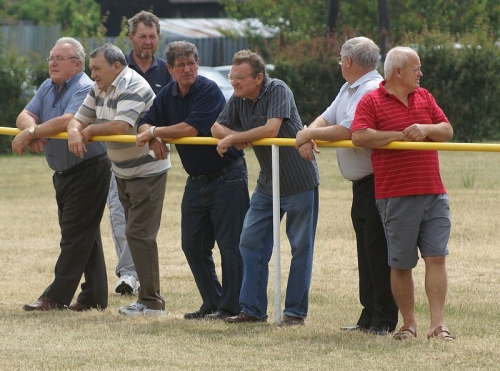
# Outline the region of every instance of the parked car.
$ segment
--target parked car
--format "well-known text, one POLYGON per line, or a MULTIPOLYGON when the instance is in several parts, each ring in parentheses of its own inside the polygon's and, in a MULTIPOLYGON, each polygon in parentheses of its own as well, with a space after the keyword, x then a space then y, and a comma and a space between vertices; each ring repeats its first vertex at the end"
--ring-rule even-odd
POLYGON ((198 70, 198 74, 216 82, 219 87, 224 95, 227 102, 232 95, 234 90, 231 84, 227 78, 227 73, 226 76, 222 76, 215 68, 211 67, 204 66, 200 66, 198 70))
MULTIPOLYGON (((221 66, 217 66, 213 68, 216 70, 225 77, 227 77, 227 76, 230 72, 232 65, 225 65, 221 66)), ((266 74, 271 74, 274 69, 274 65, 272 64, 266 64, 266 74)))

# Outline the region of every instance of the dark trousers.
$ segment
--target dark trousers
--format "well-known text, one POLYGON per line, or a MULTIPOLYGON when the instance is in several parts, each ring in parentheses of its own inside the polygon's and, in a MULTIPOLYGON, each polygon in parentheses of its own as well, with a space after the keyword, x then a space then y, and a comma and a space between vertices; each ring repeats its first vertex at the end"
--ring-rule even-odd
POLYGON ((84 280, 81 286, 81 292, 76 300, 81 303, 105 309, 108 303, 108 288, 106 270, 100 232, 100 224, 106 202, 110 179, 110 161, 106 158, 84 169, 65 176, 54 173, 53 180, 58 208, 59 223, 61 231, 60 254, 55 267, 55 279, 46 289, 42 295, 65 305, 69 305, 77 289, 83 274, 84 280))
POLYGON ((381 328, 391 331, 395 330, 398 320, 398 308, 392 296, 390 280, 390 269, 387 256, 387 244, 384 229, 375 202, 373 174, 358 181, 353 182, 353 200, 351 212, 351 216, 356 236, 359 274, 359 298, 363 309, 357 324, 365 328, 374 327, 381 328))
POLYGON ((240 310, 239 299, 242 277, 242 262, 239 245, 244 218, 249 206, 247 171, 246 166, 239 166, 220 177, 207 182, 188 178, 181 206, 182 210, 182 248, 203 301, 200 310, 207 312, 222 309, 233 314, 238 314, 240 310), (212 253, 216 240, 219 248, 221 257, 222 279, 222 286, 217 276, 212 253))

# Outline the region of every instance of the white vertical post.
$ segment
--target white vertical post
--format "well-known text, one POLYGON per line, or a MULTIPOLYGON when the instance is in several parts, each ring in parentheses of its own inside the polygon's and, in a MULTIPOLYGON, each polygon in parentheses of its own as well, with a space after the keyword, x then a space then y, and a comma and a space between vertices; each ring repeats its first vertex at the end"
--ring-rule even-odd
POLYGON ((276 145, 272 145, 272 171, 273 215, 273 237, 274 281, 274 311, 275 323, 277 324, 281 323, 281 280, 280 255, 280 199, 279 176, 279 147, 276 145))

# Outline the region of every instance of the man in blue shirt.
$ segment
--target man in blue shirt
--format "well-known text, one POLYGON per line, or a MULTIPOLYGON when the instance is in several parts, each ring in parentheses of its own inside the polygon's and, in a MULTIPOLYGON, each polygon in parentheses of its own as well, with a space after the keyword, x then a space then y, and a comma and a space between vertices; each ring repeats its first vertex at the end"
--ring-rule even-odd
MULTIPOLYGON (((125 57, 128 66, 137 72, 149 83, 155 94, 158 94, 160 90, 172 80, 171 76, 167 69, 165 60, 155 56, 160 36, 160 28, 159 19, 152 13, 145 11, 141 11, 128 20, 129 32, 128 36, 133 48, 125 57)), ((140 284, 125 234, 125 215, 123 207, 118 198, 118 191, 114 174, 112 173, 108 199, 109 217, 113 238, 118 259, 115 272, 119 278, 115 286, 115 292, 122 294, 131 294, 137 291, 140 284)))
POLYGON ((54 270, 55 278, 36 302, 24 305, 23 309, 27 311, 42 311, 67 308, 77 311, 87 310, 91 308, 106 309, 108 301, 108 292, 106 270, 100 232, 100 224, 106 201, 110 179, 110 162, 107 157, 105 145, 101 142, 94 142, 88 146, 87 151, 82 158, 73 155, 68 149, 67 140, 45 138, 65 131, 67 124, 79 108, 92 85, 90 78, 83 72, 85 64, 85 53, 82 45, 76 39, 65 37, 57 41, 48 58, 50 78, 41 85, 36 94, 17 118, 16 125, 22 132, 15 137, 12 143, 13 151, 22 155, 26 145, 35 153, 43 151, 49 166, 54 170, 53 180, 58 208, 59 222, 61 230, 60 253, 54 270), (76 302, 70 304, 83 275, 85 279, 76 302))
MULTIPOLYGON (((182 247, 203 301, 199 310, 185 314, 184 319, 223 319, 239 313, 239 297, 242 275, 241 257, 239 251, 239 240, 245 215, 249 205, 247 170, 243 151, 232 148, 223 159, 218 154, 215 146, 199 145, 176 145, 184 168, 188 175, 181 206, 182 216, 181 226, 182 238, 182 247), (222 270, 222 286, 217 276, 212 254, 216 240, 220 251, 222 270)), ((167 66, 175 81, 171 82, 157 95, 151 108, 139 123, 137 141, 138 147, 148 143, 158 159, 168 155, 164 143, 157 138, 202 137, 210 137, 210 128, 225 104, 225 98, 216 83, 198 74, 199 59, 196 45, 183 41, 167 44, 166 52, 167 66)))

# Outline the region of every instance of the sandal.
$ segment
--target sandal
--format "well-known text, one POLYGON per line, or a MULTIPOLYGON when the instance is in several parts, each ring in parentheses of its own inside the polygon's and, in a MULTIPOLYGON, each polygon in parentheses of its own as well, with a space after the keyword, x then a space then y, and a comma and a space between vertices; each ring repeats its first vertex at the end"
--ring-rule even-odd
POLYGON ((417 333, 415 328, 413 326, 409 325, 405 325, 401 327, 399 331, 394 334, 393 337, 396 340, 404 340, 417 337, 417 333))
POLYGON ((452 341, 456 339, 451 335, 451 334, 446 326, 442 325, 444 326, 439 326, 429 335, 427 335, 427 339, 435 338, 440 340, 447 341, 452 341))

